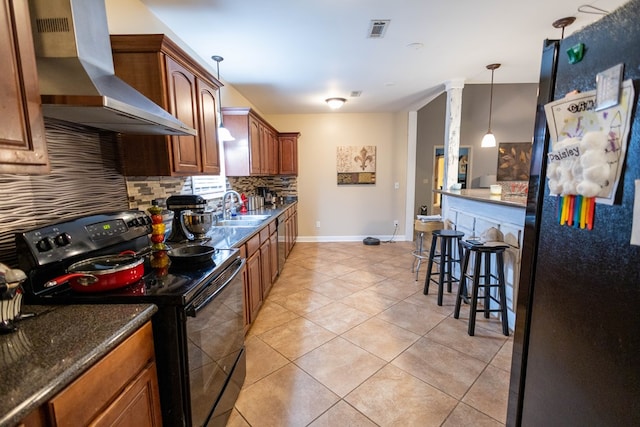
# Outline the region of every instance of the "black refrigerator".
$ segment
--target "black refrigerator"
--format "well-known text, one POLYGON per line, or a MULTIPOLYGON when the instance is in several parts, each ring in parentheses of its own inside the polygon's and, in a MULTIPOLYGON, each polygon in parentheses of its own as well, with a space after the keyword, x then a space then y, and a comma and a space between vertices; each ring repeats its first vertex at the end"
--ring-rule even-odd
POLYGON ((634 181, 640 179, 640 117, 637 113, 640 84, 640 0, 631 0, 619 9, 561 41, 544 41, 538 104, 525 224, 523 252, 517 302, 517 312, 507 422, 511 426, 640 426, 640 246, 630 245, 635 192, 634 181), (596 89, 596 74, 620 63, 624 64, 623 80, 632 79, 635 90, 626 157, 613 205, 596 204, 593 230, 561 226, 558 220, 558 197, 550 195, 546 178, 549 138, 543 105, 574 90, 583 92, 596 89), (567 50, 580 43, 584 45, 584 58, 579 62, 570 65, 567 50))

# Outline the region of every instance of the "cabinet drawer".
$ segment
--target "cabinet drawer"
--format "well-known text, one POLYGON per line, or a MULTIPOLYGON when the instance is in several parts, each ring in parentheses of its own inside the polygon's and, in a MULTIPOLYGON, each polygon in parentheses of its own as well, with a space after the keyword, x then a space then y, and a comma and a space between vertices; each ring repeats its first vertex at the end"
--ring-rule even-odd
POLYGON ((263 243, 269 240, 270 233, 268 225, 259 232, 260 238, 260 242, 263 243))
POLYGON ((83 374, 69 386, 53 398, 48 404, 50 415, 56 426, 60 427, 65 426, 73 427, 81 425, 86 425, 100 413, 105 410, 122 390, 123 386, 132 381, 154 358, 153 340, 151 323, 149 322, 141 328, 83 374))
POLYGON ((260 235, 261 234, 257 233, 247 241, 246 244, 247 257, 250 257, 259 249, 260 245, 260 235))

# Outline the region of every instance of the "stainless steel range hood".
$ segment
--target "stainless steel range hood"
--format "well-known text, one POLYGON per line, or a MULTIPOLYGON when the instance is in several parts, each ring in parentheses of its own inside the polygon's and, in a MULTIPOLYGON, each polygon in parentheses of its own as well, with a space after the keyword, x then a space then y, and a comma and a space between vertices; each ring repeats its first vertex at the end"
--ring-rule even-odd
POLYGON ((196 130, 186 125, 117 77, 114 71, 104 0, 29 0, 43 111, 45 116, 107 130, 132 134, 196 135, 196 130))

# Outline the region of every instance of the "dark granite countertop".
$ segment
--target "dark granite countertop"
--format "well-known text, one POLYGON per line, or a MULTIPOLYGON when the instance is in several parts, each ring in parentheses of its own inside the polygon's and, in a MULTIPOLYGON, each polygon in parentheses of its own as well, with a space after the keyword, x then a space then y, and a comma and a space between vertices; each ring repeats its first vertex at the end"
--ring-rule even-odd
POLYGON ((47 401, 148 321, 157 310, 156 306, 149 304, 122 305, 22 306, 22 313, 37 313, 34 317, 24 319, 17 322, 17 331, 7 334, 0 335, 0 417, 0 426, 13 426, 32 411, 47 401))

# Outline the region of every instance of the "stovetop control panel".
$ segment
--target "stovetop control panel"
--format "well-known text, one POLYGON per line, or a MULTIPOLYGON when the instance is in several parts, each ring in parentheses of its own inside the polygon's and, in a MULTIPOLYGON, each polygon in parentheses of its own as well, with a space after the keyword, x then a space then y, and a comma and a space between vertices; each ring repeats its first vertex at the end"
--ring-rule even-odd
POLYGON ((151 220, 144 212, 136 210, 128 210, 87 216, 46 226, 22 233, 16 233, 16 242, 19 258, 29 254, 31 259, 29 264, 40 266, 96 251, 111 246, 126 242, 151 233, 151 220))

